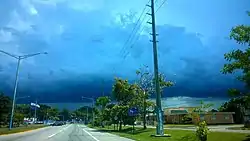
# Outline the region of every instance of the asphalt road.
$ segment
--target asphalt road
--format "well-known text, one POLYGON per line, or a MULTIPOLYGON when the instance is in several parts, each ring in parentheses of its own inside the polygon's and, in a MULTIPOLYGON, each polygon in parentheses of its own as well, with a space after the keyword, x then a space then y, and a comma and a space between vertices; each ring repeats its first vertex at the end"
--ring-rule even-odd
POLYGON ((132 141, 132 140, 114 135, 112 134, 101 132, 94 129, 89 128, 84 125, 75 124, 72 124, 68 125, 51 127, 47 127, 45 128, 32 131, 14 134, 0 136, 0 141, 132 141))

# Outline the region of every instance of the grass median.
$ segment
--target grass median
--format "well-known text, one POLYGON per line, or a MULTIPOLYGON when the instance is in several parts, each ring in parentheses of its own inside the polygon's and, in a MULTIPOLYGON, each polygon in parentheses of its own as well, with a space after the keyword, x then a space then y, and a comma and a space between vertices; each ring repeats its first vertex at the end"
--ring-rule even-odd
POLYGON ((28 131, 41 128, 46 127, 46 125, 40 124, 36 124, 38 125, 34 125, 22 126, 14 128, 13 127, 10 131, 8 128, 0 128, 0 135, 10 134, 22 132, 28 131))
MULTIPOLYGON (((132 128, 130 127, 123 127, 123 130, 121 131, 114 130, 112 126, 103 128, 97 127, 92 127, 90 124, 89 127, 94 128, 102 132, 106 132, 118 135, 124 137, 132 139, 138 141, 160 141, 164 140, 173 141, 196 141, 195 134, 195 132, 193 131, 177 130, 166 130, 165 128, 165 133, 167 134, 171 134, 171 137, 149 137, 154 134, 155 134, 155 129, 149 129, 136 128, 133 135, 132 128)), ((250 141, 250 136, 249 134, 239 133, 234 133, 216 132, 210 132, 208 136, 208 141, 250 141)))

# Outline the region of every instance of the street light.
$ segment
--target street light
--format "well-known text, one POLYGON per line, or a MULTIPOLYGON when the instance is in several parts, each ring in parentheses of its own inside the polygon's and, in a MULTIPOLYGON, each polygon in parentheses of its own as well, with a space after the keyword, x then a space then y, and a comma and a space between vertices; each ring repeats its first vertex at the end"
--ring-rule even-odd
POLYGON ((11 130, 13 121, 14 111, 16 99, 16 95, 18 82, 19 70, 19 68, 21 60, 26 59, 30 57, 31 57, 42 54, 48 54, 47 52, 43 52, 31 54, 23 55, 20 56, 14 55, 10 53, 6 52, 2 50, 0 50, 0 52, 4 54, 14 58, 18 60, 17 64, 17 68, 15 78, 15 84, 14 89, 13 100, 12 105, 11 116, 9 126, 9 130, 11 130))
POLYGON ((92 100, 92 124, 94 127, 94 105, 95 101, 94 98, 91 98, 82 96, 82 99, 85 99, 92 100))

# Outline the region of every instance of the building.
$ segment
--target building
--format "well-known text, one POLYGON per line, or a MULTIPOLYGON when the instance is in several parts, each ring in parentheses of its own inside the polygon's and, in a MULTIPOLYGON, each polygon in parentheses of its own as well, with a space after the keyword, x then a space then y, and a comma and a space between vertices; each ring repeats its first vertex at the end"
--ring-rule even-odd
POLYGON ((185 117, 184 116, 189 114, 188 110, 184 108, 180 107, 178 108, 168 108, 164 109, 164 113, 165 123, 168 124, 176 124, 183 123, 183 120, 181 120, 185 117))
POLYGON ((192 119, 193 123, 197 123, 199 121, 206 121, 207 124, 233 124, 234 122, 233 118, 233 114, 236 114, 233 112, 208 112, 204 113, 194 113, 201 116, 198 116, 198 118, 194 118, 192 119))
MULTIPOLYGON (((206 112, 198 113, 200 112, 195 112, 193 111, 197 108, 195 107, 172 107, 170 108, 165 108, 164 111, 164 124, 194 124, 200 121, 206 121, 207 124, 233 124, 234 122, 234 120, 233 115, 236 113, 232 112, 206 112)), ((157 122, 156 115, 153 113, 148 113, 146 117, 147 119, 147 125, 150 125, 155 126, 157 122)), ((142 122, 138 122, 138 124, 142 125, 142 122)))
POLYGON ((234 123, 233 116, 234 112, 205 112, 203 113, 193 112, 195 109, 195 107, 178 107, 176 108, 168 108, 164 109, 165 121, 165 123, 174 124, 194 123, 196 123, 199 121, 206 121, 208 125, 209 124, 230 124, 234 123), (183 120, 184 118, 185 116, 185 120, 183 120))

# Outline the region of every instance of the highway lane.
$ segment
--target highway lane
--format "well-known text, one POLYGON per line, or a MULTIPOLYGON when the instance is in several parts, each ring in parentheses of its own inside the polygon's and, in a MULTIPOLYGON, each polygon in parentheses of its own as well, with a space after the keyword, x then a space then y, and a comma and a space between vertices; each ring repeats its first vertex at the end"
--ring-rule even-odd
POLYGON ((112 134, 101 132, 94 129, 89 128, 84 125, 76 124, 72 124, 68 125, 51 127, 47 127, 43 129, 40 129, 28 132, 20 133, 16 134, 6 135, 0 136, 0 141, 118 141, 116 140, 123 141, 132 141, 132 140, 114 135, 112 134))
POLYGON ((69 127, 73 125, 65 125, 63 126, 46 127, 44 128, 35 130, 26 132, 16 133, 17 134, 4 135, 0 136, 0 141, 43 141, 47 139, 47 137, 51 135, 51 133, 57 133, 68 128, 71 128, 69 127))

